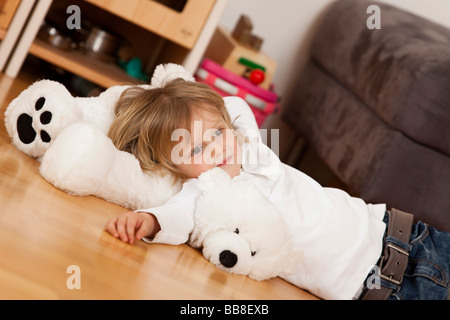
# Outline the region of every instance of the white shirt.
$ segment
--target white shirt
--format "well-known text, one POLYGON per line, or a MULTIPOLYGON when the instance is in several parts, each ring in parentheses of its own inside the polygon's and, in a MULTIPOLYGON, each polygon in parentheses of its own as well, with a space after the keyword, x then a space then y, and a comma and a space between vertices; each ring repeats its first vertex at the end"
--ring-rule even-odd
MULTIPOLYGON (((241 173, 235 179, 252 183, 266 196, 270 199, 290 228, 296 248, 302 251, 302 258, 293 274, 284 279, 324 299, 352 299, 371 269, 376 263, 381 255, 383 234, 385 230, 383 219, 386 208, 384 204, 375 205, 367 204, 361 199, 352 197, 342 190, 331 188, 324 188, 315 181, 298 170, 280 162, 277 156, 263 143, 258 135, 249 133, 250 141, 241 147, 244 158, 241 173)), ((151 242, 171 244, 175 245, 187 242, 194 225, 193 219, 196 198, 200 191, 196 185, 197 179, 191 179, 183 185, 182 190, 162 206, 141 211, 150 212, 156 216, 161 227, 160 231, 151 242)), ((234 124, 237 128, 257 128, 252 115, 247 112, 248 107, 241 98, 225 99, 230 115, 241 114, 234 124)))

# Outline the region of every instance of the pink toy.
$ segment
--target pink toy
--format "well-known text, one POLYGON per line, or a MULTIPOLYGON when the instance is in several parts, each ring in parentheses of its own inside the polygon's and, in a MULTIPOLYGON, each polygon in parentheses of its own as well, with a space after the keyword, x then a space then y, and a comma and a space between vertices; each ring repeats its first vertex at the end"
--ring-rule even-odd
POLYGON ((266 90, 254 85, 250 81, 223 68, 216 63, 208 59, 204 59, 196 74, 196 81, 208 84, 214 90, 222 96, 238 96, 245 100, 250 106, 256 118, 258 126, 261 126, 266 117, 277 109, 277 104, 278 96, 274 92, 266 90))

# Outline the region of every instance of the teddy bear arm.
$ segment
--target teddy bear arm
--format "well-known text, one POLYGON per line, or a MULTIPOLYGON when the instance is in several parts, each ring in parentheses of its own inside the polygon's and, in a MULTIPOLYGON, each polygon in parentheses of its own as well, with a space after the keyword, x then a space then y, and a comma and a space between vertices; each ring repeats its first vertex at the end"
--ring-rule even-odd
POLYGON ((119 204, 132 210, 141 209, 146 209, 159 206, 165 203, 167 200, 181 189, 181 183, 175 183, 170 175, 157 172, 149 174, 142 171, 138 161, 133 155, 126 152, 117 150, 115 154, 113 163, 110 167, 102 188, 99 189, 98 196, 112 202, 119 204))
POLYGON ((40 171, 42 176, 56 187, 68 193, 81 196, 92 195, 99 197, 130 209, 146 208, 160 205, 180 189, 179 184, 174 184, 168 175, 148 175, 143 172, 136 158, 129 153, 116 149, 111 140, 96 126, 90 123, 79 123, 68 127, 62 132, 47 151, 42 160, 40 171))
POLYGON ((77 195, 86 195, 95 194, 100 189, 112 163, 114 151, 114 147, 108 138, 95 126, 89 123, 78 123, 69 126, 62 131, 49 148, 42 158, 40 169, 40 173, 44 178, 55 186, 69 193, 77 195))

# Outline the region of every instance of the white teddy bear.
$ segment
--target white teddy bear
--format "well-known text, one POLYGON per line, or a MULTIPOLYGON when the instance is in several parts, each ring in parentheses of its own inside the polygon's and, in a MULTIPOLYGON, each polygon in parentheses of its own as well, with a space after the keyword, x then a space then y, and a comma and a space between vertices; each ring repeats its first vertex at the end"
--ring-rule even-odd
POLYGON ((248 276, 256 280, 263 280, 277 276, 286 276, 292 273, 296 266, 300 255, 296 254, 292 244, 291 232, 270 201, 251 183, 233 180, 225 171, 219 168, 214 168, 200 175, 198 185, 202 192, 198 199, 194 219, 194 228, 189 241, 190 245, 196 248, 203 248, 203 254, 206 259, 221 269, 229 272, 248 276))
MULTIPOLYGON (((130 86, 113 86, 96 97, 73 97, 62 84, 49 80, 42 80, 33 84, 12 101, 5 111, 5 125, 14 145, 26 154, 41 160, 40 173, 50 183, 68 193, 81 196, 94 195, 131 209, 154 207, 162 204, 182 188, 180 184, 173 184, 170 175, 148 175, 142 171, 138 161, 133 155, 116 149, 106 134, 114 118, 114 107, 123 91, 130 86)), ((172 79, 182 78, 188 81, 194 81, 194 77, 181 66, 167 63, 156 68, 150 85, 141 85, 145 88, 160 87, 172 79)))

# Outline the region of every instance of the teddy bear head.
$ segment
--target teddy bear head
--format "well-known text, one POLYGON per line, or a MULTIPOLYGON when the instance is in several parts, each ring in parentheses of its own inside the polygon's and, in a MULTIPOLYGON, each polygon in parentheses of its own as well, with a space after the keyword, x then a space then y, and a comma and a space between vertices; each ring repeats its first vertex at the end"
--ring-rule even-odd
POLYGON ((16 98, 9 105, 5 113, 5 125, 14 145, 20 150, 30 156, 35 157, 42 157, 53 141, 62 129, 75 122, 81 117, 81 112, 77 106, 73 98, 63 84, 49 80, 41 80, 33 84, 25 90, 16 98))
POLYGON ((195 226, 190 238, 190 244, 194 247, 202 248, 204 257, 219 268, 229 272, 248 276, 257 280, 263 280, 277 276, 285 276, 292 272, 296 262, 293 252, 290 232, 286 224, 270 201, 253 185, 247 182, 231 179, 227 173, 219 168, 215 168, 202 174, 199 178, 198 185, 202 192, 198 199, 194 220, 195 226))

